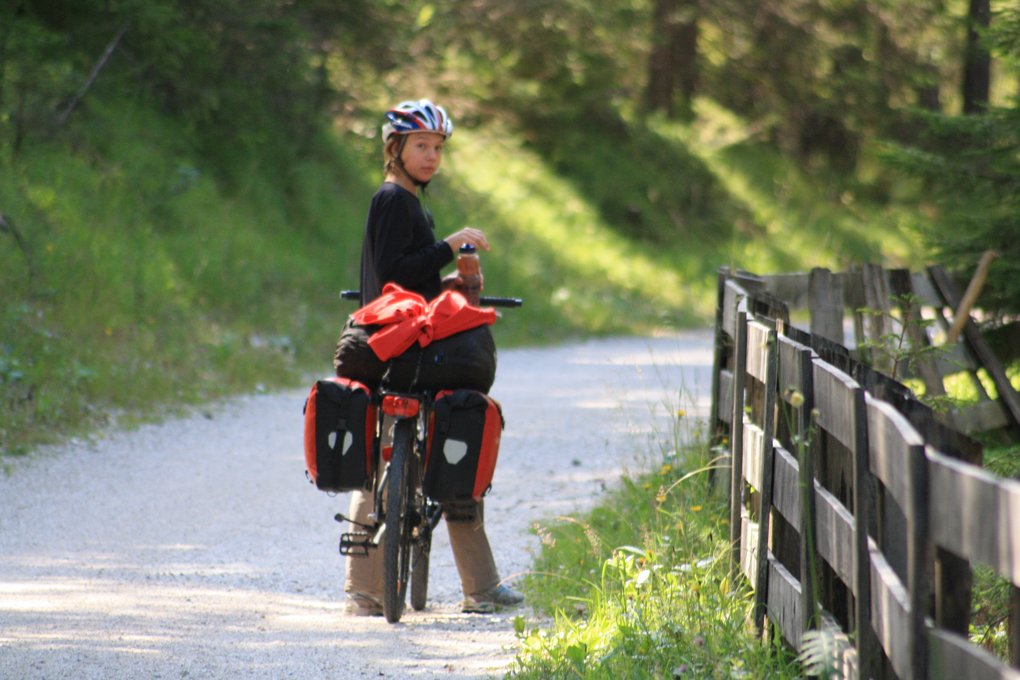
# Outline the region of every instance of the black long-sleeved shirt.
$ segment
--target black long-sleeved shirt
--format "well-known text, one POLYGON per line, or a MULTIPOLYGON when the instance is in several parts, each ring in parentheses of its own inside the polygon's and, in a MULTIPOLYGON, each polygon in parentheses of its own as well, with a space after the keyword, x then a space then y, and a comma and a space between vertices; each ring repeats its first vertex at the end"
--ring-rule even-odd
POLYGON ((385 182, 373 197, 366 223, 362 252, 360 281, 361 305, 367 304, 379 296, 385 283, 392 282, 422 295, 429 300, 439 295, 442 286, 440 270, 454 259, 452 249, 445 241, 436 240, 433 222, 415 195, 395 183, 385 182))

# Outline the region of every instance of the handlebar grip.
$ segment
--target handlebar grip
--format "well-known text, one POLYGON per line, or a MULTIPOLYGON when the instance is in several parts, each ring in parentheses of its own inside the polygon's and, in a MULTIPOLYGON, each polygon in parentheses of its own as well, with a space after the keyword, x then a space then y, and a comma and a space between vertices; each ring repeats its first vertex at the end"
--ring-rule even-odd
POLYGON ((351 300, 360 301, 360 290, 341 290, 340 293, 340 299, 345 300, 351 300))
POLYGON ((480 306, 507 307, 521 307, 523 304, 523 299, 519 298, 498 297, 480 296, 480 306))

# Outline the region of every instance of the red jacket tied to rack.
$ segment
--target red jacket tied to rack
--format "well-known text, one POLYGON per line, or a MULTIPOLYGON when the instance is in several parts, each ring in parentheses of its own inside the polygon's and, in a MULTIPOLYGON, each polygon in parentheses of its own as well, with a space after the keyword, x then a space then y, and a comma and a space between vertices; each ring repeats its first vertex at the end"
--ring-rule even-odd
POLYGON ((352 314, 353 321, 360 325, 384 326, 372 335, 368 343, 380 360, 384 361, 400 355, 417 342, 424 348, 430 343, 479 326, 494 324, 497 312, 491 308, 481 308, 470 305, 460 293, 450 290, 444 292, 430 302, 426 302, 425 297, 389 282, 383 289, 382 295, 352 314))

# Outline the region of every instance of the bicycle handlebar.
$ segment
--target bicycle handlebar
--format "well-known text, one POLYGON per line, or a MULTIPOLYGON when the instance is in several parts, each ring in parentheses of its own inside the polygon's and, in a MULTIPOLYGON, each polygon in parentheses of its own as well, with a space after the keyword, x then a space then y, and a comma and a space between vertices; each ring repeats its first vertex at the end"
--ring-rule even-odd
MULTIPOLYGON (((480 301, 480 305, 484 306, 503 307, 520 307, 524 304, 522 298, 481 296, 480 301)), ((341 290, 340 295, 341 300, 349 300, 360 301, 360 291, 356 290, 341 290)))

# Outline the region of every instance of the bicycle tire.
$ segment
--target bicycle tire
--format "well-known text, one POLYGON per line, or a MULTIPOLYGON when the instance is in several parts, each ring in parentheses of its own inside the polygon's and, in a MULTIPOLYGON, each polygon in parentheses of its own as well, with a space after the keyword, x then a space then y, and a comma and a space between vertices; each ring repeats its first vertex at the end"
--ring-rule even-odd
POLYGON ((410 601, 413 611, 421 611, 426 607, 427 601, 429 568, 432 528, 428 520, 424 493, 422 489, 422 471, 420 463, 421 458, 417 456, 410 468, 412 479, 410 487, 414 490, 412 503, 415 511, 415 521, 412 530, 411 567, 410 585, 410 601))
POLYGON ((410 594, 411 607, 416 611, 421 611, 426 607, 427 601, 431 537, 423 537, 419 540, 414 542, 412 550, 410 594))
POLYGON ((411 545, 410 506, 412 499, 409 489, 411 481, 410 467, 413 463, 413 448, 416 422, 408 419, 397 421, 394 433, 392 454, 387 474, 385 508, 385 532, 383 542, 383 607, 386 620, 390 623, 399 622, 406 603, 411 545))

